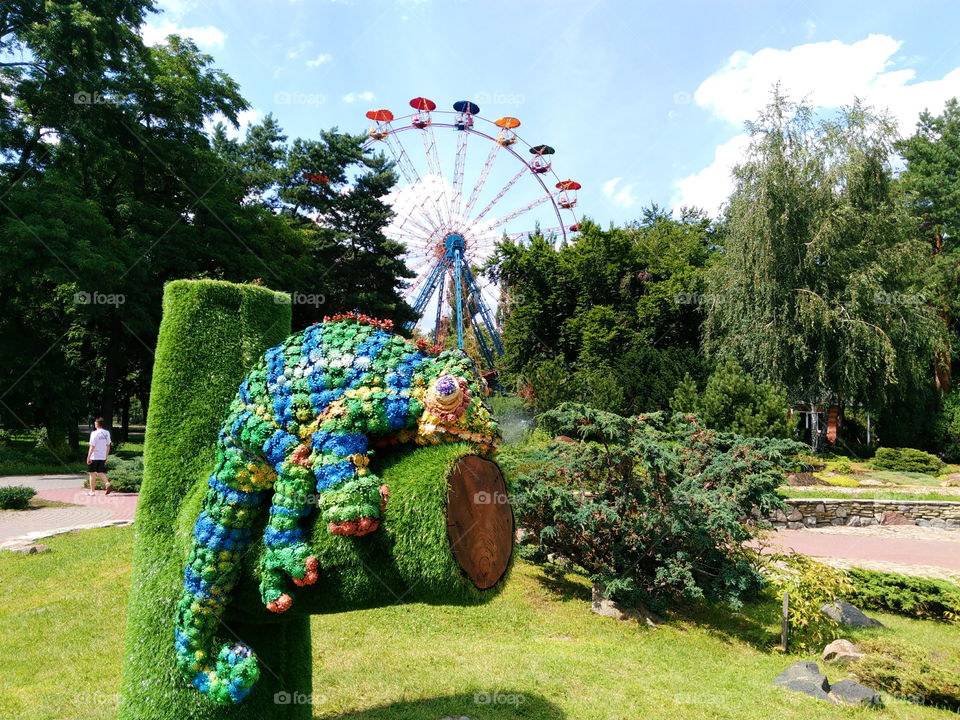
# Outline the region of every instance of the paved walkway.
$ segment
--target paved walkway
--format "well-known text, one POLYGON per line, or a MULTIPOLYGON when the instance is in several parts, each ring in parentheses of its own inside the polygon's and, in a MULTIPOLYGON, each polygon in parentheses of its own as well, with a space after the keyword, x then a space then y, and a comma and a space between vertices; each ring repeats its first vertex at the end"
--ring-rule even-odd
POLYGON ((780 530, 771 535, 770 544, 783 546, 805 554, 840 561, 833 564, 881 569, 899 568, 897 572, 903 572, 905 568, 916 568, 915 574, 942 576, 955 576, 960 574, 960 532, 945 530, 934 533, 913 526, 893 526, 881 528, 843 528, 780 530))
POLYGON ((37 539, 74 530, 132 523, 138 498, 136 493, 112 493, 108 496, 101 490, 91 497, 83 487, 86 475, 54 475, 49 476, 10 476, 0 477, 0 486, 13 485, 24 485, 38 489, 37 497, 47 500, 71 504, 66 507, 46 507, 17 511, 0 511, 0 546, 10 546, 21 545, 37 539))

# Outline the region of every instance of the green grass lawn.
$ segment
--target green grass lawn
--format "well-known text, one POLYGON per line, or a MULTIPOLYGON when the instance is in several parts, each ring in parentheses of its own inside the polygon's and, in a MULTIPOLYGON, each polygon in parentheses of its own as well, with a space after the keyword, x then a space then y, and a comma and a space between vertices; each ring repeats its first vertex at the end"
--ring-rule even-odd
POLYGON ((795 487, 781 487, 778 491, 783 497, 792 498, 858 499, 865 500, 875 499, 880 500, 900 500, 943 501, 960 502, 960 495, 940 493, 934 491, 926 492, 905 491, 886 489, 863 489, 857 492, 847 491, 833 487, 812 486, 808 489, 795 487))
MULTIPOLYGON (((314 717, 356 720, 435 720, 448 715, 481 720, 533 717, 537 720, 746 719, 882 718, 912 720, 958 716, 893 700, 881 714, 836 707, 771 687, 771 679, 800 656, 785 656, 773 650, 778 612, 774 602, 748 607, 743 614, 701 608, 674 618, 655 631, 590 614, 588 584, 578 577, 551 578, 536 567, 520 561, 505 593, 489 605, 471 608, 411 605, 317 617, 313 621, 314 673, 314 717)), ((0 554, 0 716, 5 720, 103 719, 116 717, 133 529, 111 527, 50 539, 51 553, 29 556, 0 554)), ((946 663, 960 664, 960 627, 877 615, 890 629, 881 631, 943 651, 946 663)))

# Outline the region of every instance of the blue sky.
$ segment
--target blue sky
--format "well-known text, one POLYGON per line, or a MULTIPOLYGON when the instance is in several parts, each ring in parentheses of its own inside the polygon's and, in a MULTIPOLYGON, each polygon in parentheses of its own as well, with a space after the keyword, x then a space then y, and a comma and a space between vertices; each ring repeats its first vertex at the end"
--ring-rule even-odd
POLYGON ((689 202, 715 210, 729 189, 728 170, 743 150, 742 120, 752 117, 778 78, 787 91, 826 109, 850 102, 855 94, 891 110, 908 133, 925 105, 939 111, 945 99, 960 94, 960 4, 924 2, 663 2, 531 0, 465 2, 460 0, 165 0, 143 31, 148 41, 157 41, 169 31, 191 36, 239 83, 252 108, 247 120, 273 113, 290 136, 310 137, 328 126, 359 133, 368 126, 364 111, 381 106, 405 115, 409 98, 420 95, 434 99, 443 110, 459 98, 476 101, 483 117, 517 116, 523 123, 518 132, 525 141, 554 145, 556 172, 582 182, 578 210, 602 224, 630 221, 651 201, 670 207, 689 202))

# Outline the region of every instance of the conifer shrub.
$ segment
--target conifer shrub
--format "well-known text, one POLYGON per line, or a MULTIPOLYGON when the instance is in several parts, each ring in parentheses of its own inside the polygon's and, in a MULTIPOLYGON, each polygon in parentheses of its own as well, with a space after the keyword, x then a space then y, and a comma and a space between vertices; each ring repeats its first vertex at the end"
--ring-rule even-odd
POLYGON ((705 429, 695 416, 652 414, 628 418, 567 402, 539 417, 539 426, 549 434, 573 437, 575 442, 557 441, 532 445, 528 452, 499 457, 501 465, 512 478, 518 524, 527 530, 528 553, 536 558, 556 553, 578 566, 613 599, 624 604, 642 603, 656 609, 678 600, 722 601, 738 607, 742 598, 764 584, 753 559, 742 545, 767 524, 760 519, 783 505, 776 492, 791 456, 805 447, 791 440, 743 437, 705 429))

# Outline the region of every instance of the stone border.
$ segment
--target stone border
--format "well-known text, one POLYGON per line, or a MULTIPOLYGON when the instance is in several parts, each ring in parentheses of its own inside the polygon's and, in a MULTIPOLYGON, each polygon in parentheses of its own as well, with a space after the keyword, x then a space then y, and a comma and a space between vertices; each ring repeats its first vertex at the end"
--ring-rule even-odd
POLYGON ((17 551, 18 548, 31 545, 37 540, 76 531, 109 527, 131 526, 134 520, 122 519, 58 528, 49 530, 29 532, 23 535, 9 538, 0 543, 0 551, 5 550, 17 551))
POLYGON ((917 525, 927 527, 960 529, 960 502, 945 501, 891 500, 875 500, 852 498, 845 499, 803 498, 784 498, 788 511, 777 510, 769 519, 776 529, 798 529, 844 525, 854 527, 876 525, 917 525))

